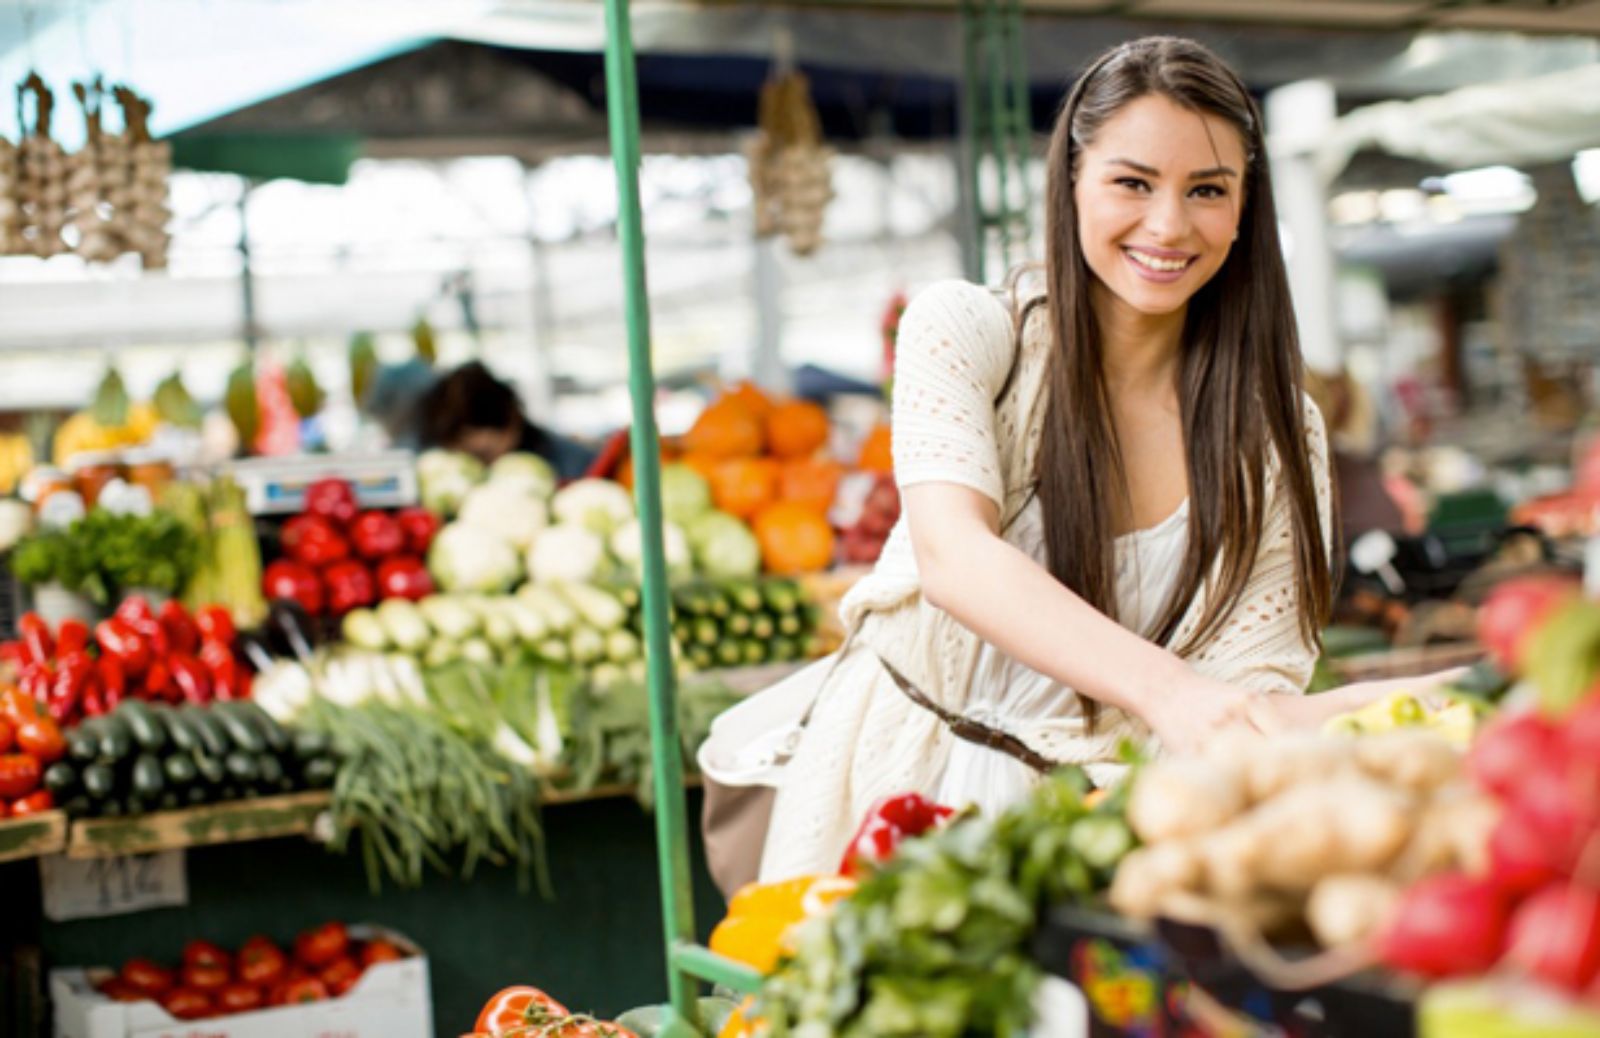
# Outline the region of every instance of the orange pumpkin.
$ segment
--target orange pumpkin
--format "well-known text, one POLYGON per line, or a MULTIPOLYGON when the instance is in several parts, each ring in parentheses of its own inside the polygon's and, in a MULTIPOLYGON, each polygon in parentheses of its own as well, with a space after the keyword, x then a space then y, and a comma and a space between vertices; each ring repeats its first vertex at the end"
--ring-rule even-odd
POLYGON ((702 453, 721 458, 747 457, 760 454, 763 447, 763 429, 761 420, 738 401, 725 398, 714 403, 703 411, 683 438, 686 451, 690 453, 702 453))
POLYGON ((843 470, 840 464, 830 459, 818 457, 792 459, 782 465, 778 494, 779 499, 804 505, 825 517, 832 505, 843 470))
POLYGON ((747 520, 776 500, 779 470, 776 462, 766 458, 739 458, 721 461, 714 469, 710 478, 713 502, 717 509, 747 520))
POLYGON ((764 419, 774 406, 771 398, 752 382, 746 380, 738 383, 725 391, 721 399, 737 402, 757 418, 764 419))
POLYGON ((857 464, 858 469, 876 473, 893 474, 893 463, 890 426, 886 423, 880 423, 873 428, 863 442, 857 464))
POLYGON ((794 574, 824 570, 831 563, 834 552, 834 533, 827 521, 810 508, 793 502, 778 502, 764 509, 756 516, 753 527, 762 552, 765 568, 773 573, 794 574))
POLYGON ((790 401, 775 406, 767 416, 765 424, 768 447, 772 454, 781 458, 803 457, 814 453, 826 444, 829 431, 829 423, 826 411, 819 405, 805 401, 790 401))

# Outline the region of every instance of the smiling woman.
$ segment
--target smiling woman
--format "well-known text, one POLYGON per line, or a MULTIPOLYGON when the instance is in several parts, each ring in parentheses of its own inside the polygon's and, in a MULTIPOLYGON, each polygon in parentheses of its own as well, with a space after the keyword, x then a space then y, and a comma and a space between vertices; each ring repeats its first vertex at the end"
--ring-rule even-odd
POLYGON ((1117 779, 1120 742, 1188 750, 1227 732, 1257 733, 1313 724, 1371 693, 1358 689, 1303 700, 1331 599, 1330 533, 1333 517, 1324 424, 1301 390, 1301 367, 1257 107, 1234 73, 1210 51, 1188 40, 1160 37, 1129 42, 1105 54, 1081 76, 1060 112, 1049 153, 1043 290, 1015 287, 1002 298, 979 286, 949 281, 923 290, 901 319, 894 386, 894 468, 905 510, 874 571, 849 593, 841 610, 851 634, 838 653, 721 717, 701 755, 711 818, 718 784, 765 783, 778 788, 761 868, 763 880, 832 870, 855 822, 883 795, 915 791, 945 804, 995 810, 1017 800, 1053 765, 1079 763, 1101 784, 1117 779))

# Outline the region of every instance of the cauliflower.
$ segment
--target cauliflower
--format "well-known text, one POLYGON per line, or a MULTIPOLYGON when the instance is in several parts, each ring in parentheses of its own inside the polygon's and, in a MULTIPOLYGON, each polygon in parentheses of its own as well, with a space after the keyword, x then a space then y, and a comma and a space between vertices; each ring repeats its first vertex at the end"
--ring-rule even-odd
POLYGON ((699 572, 715 578, 755 577, 760 571, 761 555, 759 543, 750 528, 737 518, 727 513, 712 510, 690 523, 687 531, 695 565, 699 572))
MULTIPOLYGON (((636 580, 642 577, 642 528, 636 519, 631 521, 614 531, 610 539, 611 550, 617 559, 627 566, 636 580)), ((670 521, 662 525, 663 544, 666 567, 669 577, 688 576, 692 568, 689 542, 682 528, 670 521)))
POLYGON ((709 482, 698 472, 686 465, 678 463, 664 466, 661 470, 661 494, 665 519, 682 527, 712 509, 712 496, 709 482))
POLYGON ((527 555, 527 567, 530 579, 537 583, 569 581, 584 582, 592 580, 607 561, 605 545, 601 535, 590 529, 573 523, 558 523, 540 532, 527 555))
POLYGON ((431 449, 421 454, 416 461, 421 501, 425 508, 446 516, 453 516, 468 492, 483 478, 484 468, 477 459, 468 454, 440 449, 431 449))
POLYGON ((488 483, 493 484, 508 483, 527 487, 528 492, 544 501, 548 500, 555 491, 557 481, 554 470, 544 458, 530 452, 512 452, 499 457, 488 469, 488 483))
POLYGON ((428 568, 442 591, 494 593, 508 590, 522 574, 518 553, 508 542, 491 532, 461 523, 453 523, 444 527, 434 540, 428 555, 428 568))
POLYGON ((526 550, 548 522, 547 505, 522 481, 487 482, 472 489, 461 503, 457 522, 496 534, 520 552, 526 550))
POLYGON ((632 496, 619 484, 605 479, 587 478, 575 481, 557 492, 552 502, 552 513, 559 523, 583 526, 601 534, 606 534, 632 519, 634 514, 632 496))

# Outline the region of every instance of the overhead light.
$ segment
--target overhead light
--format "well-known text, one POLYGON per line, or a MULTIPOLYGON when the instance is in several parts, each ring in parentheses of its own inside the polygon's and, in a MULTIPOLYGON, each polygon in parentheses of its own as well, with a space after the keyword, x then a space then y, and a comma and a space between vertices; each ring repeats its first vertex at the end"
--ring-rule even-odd
POLYGON ((1578 153, 1575 157, 1572 166, 1579 194, 1587 204, 1594 204, 1600 201, 1600 149, 1589 149, 1578 153))

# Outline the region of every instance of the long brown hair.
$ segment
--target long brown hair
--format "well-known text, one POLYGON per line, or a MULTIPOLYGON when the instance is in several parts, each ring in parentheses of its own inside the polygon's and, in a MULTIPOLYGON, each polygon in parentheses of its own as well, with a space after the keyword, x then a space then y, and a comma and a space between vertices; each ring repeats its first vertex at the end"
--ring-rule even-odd
POLYGON ((1139 98, 1156 93, 1194 111, 1218 116, 1236 128, 1245 146, 1244 201, 1236 240, 1223 266, 1187 303, 1177 382, 1190 495, 1187 545, 1178 575, 1152 636, 1161 645, 1171 640, 1192 598, 1213 579, 1198 626, 1177 652, 1189 656, 1226 621, 1247 582, 1261 542, 1272 491, 1267 485, 1269 455, 1276 455, 1291 516, 1300 625, 1306 644, 1316 646, 1332 609, 1332 575, 1319 516, 1303 414, 1300 353, 1278 232, 1259 109, 1237 76, 1213 52, 1190 40, 1152 36, 1121 45, 1099 58, 1075 83, 1055 124, 1048 157, 1045 288, 1053 346, 1045 379, 1049 396, 1037 472, 1050 569, 1054 576, 1102 612, 1116 618, 1114 524, 1117 506, 1126 501, 1127 486, 1102 365, 1102 342, 1090 302, 1092 279, 1080 242, 1073 184, 1083 150, 1112 114, 1139 98))

